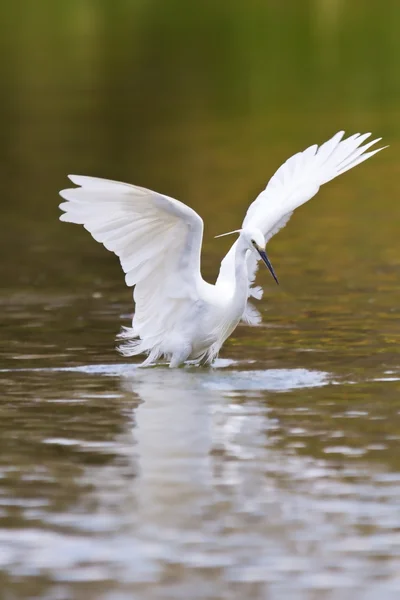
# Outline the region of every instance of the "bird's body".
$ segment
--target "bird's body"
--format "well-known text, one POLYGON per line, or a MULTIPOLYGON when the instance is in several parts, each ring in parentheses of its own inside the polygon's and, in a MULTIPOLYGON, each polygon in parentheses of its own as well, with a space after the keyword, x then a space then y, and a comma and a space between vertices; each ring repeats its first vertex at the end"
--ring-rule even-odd
MULTIPOLYGON (((221 280, 214 285, 209 284, 200 277, 196 283, 193 292, 193 298, 169 298, 168 319, 164 316, 162 328, 157 324, 157 328, 162 334, 151 349, 148 359, 144 364, 150 364, 161 355, 168 357, 171 367, 175 367, 186 361, 192 361, 196 363, 210 363, 218 353, 223 343, 230 335, 243 317, 248 299, 249 282, 247 271, 246 255, 248 251, 247 243, 243 239, 236 249, 235 262, 235 279, 228 282, 221 280)), ((138 349, 137 344, 141 344, 143 340, 132 339, 136 330, 132 327, 124 329, 119 338, 127 339, 126 343, 120 347, 123 354, 129 356, 138 349)))
POLYGON ((205 282, 200 273, 200 259, 203 231, 203 221, 195 211, 179 201, 146 189, 118 182, 84 176, 70 176, 71 181, 80 187, 59 192, 66 201, 59 206, 65 212, 59 219, 69 222, 82 224, 94 238, 118 256, 126 276, 126 284, 134 287, 135 312, 131 327, 123 329, 120 336, 124 341, 120 349, 125 356, 148 354, 143 365, 152 364, 164 356, 172 368, 188 361, 198 364, 212 362, 224 342, 241 320, 253 325, 260 322, 261 316, 249 302, 249 297, 261 298, 262 289, 253 287, 258 260, 263 260, 276 280, 276 276, 265 252, 265 244, 289 219, 294 209, 307 201, 318 192, 320 186, 381 150, 366 151, 376 140, 360 147, 369 134, 352 136, 342 141, 343 132, 339 132, 330 140, 318 148, 313 146, 289 159, 274 175, 265 189, 249 207, 238 238, 222 262, 215 286, 205 282))

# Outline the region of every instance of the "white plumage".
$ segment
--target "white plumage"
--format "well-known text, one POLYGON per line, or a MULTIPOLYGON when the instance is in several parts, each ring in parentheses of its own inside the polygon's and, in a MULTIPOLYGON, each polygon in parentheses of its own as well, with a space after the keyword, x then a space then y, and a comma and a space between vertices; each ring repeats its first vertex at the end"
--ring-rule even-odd
POLYGON ((265 253, 265 245, 271 237, 285 225, 296 208, 310 199, 318 192, 320 186, 372 156, 382 148, 365 152, 381 138, 362 145, 370 134, 356 134, 342 141, 344 132, 339 132, 320 147, 315 145, 291 157, 279 168, 266 187, 249 207, 237 240, 223 259, 216 285, 211 285, 203 280, 200 270, 200 259, 204 222, 196 212, 184 204, 167 196, 136 186, 92 177, 69 176, 70 180, 79 187, 64 190, 59 193, 67 201, 60 204, 62 221, 82 224, 94 238, 119 257, 127 286, 134 286, 135 312, 131 328, 124 328, 120 336, 125 342, 120 349, 124 355, 131 356, 144 353, 148 355, 143 365, 152 364, 164 355, 172 368, 188 360, 197 364, 211 362, 241 319, 250 324, 257 324, 261 319, 259 312, 248 301, 250 296, 261 298, 262 288, 253 287, 258 261, 262 258, 274 276, 273 270, 265 253))

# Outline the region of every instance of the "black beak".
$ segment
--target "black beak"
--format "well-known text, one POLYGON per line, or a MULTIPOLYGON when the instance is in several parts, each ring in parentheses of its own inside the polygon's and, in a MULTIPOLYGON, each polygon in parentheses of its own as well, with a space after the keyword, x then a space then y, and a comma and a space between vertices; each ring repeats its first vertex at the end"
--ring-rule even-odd
POLYGON ((279 282, 277 277, 265 251, 257 249, 261 258, 267 267, 275 281, 279 286, 279 282))

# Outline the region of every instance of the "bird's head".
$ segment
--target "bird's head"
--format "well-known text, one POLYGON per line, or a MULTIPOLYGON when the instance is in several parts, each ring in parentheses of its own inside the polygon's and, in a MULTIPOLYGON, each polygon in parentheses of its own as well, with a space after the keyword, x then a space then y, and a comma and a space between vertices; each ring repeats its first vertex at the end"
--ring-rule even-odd
POLYGON ((265 239, 263 233, 259 229, 255 228, 245 228, 240 231, 241 235, 246 241, 250 249, 256 253, 258 257, 260 257, 270 272, 276 283, 279 284, 279 282, 271 263, 266 253, 266 244, 265 239))
POLYGON ((239 233, 241 238, 245 240, 250 250, 256 253, 258 258, 261 258, 267 267, 275 281, 279 285, 278 279, 270 262, 265 250, 266 244, 265 239, 263 233, 259 229, 251 227, 247 227, 242 229, 233 231, 216 237, 220 237, 234 233, 239 233))
POLYGON ((245 239, 248 245, 251 249, 257 251, 255 252, 265 251, 266 244, 265 239, 263 233, 259 229, 255 228, 243 228, 240 232, 241 236, 245 239))

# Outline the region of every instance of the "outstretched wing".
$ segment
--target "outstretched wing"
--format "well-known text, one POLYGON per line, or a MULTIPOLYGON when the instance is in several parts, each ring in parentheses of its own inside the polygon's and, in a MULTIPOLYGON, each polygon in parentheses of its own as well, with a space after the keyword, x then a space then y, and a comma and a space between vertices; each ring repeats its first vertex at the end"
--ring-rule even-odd
POLYGON ((81 224, 91 233, 94 238, 119 257, 127 286, 135 286, 134 297, 136 304, 134 323, 135 335, 150 337, 165 329, 176 314, 177 304, 189 300, 198 300, 198 283, 202 281, 200 271, 200 256, 204 222, 196 212, 181 202, 158 193, 136 186, 98 178, 79 176, 69 176, 72 182, 80 187, 64 190, 59 193, 67 201, 59 204, 64 213, 59 219, 63 221, 81 224))
POLYGON ((259 228, 264 234, 267 241, 285 225, 295 209, 309 200, 319 191, 320 186, 354 167, 379 152, 382 148, 365 152, 382 138, 379 138, 362 145, 371 134, 355 134, 342 141, 344 130, 336 134, 329 140, 320 146, 314 145, 288 159, 276 172, 270 180, 267 186, 250 206, 243 222, 243 227, 252 226, 259 228))
MULTIPOLYGON (((287 223, 295 209, 309 200, 319 191, 320 186, 364 161, 384 148, 366 151, 382 138, 379 138, 362 145, 371 134, 355 134, 343 140, 344 131, 340 131, 329 140, 320 146, 314 145, 288 159, 275 173, 265 188, 250 206, 244 219, 242 227, 255 227, 262 231, 267 241, 287 223)), ((218 280, 223 280, 230 277, 234 266, 235 243, 222 262, 218 280)), ((248 261, 248 268, 250 283, 254 282, 258 262, 254 253, 249 253, 248 261)), ((250 294, 260 298, 261 292, 260 288, 250 289, 250 294)))

